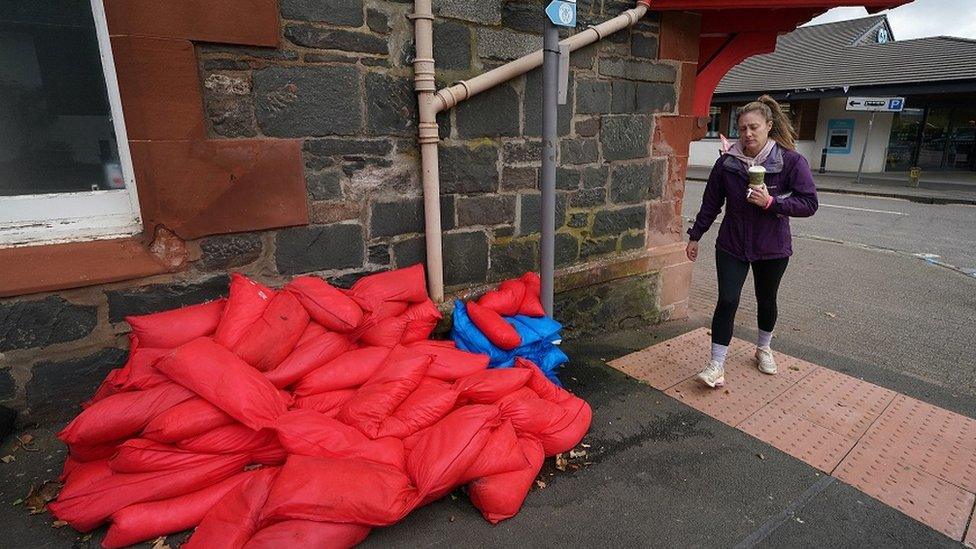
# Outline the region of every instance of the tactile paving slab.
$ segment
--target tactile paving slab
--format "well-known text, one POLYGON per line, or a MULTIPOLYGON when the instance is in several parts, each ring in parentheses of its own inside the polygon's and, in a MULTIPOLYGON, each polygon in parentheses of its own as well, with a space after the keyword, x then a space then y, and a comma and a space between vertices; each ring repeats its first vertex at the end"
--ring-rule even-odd
POLYGON ((832 472, 868 428, 896 396, 894 392, 825 368, 815 368, 812 372, 740 424, 739 428, 761 440, 827 473, 832 472))
POLYGON ((834 476, 886 504, 958 541, 962 539, 976 499, 976 495, 913 466, 900 463, 886 455, 886 451, 858 444, 842 462, 835 472, 834 476))
POLYGON ((709 388, 694 378, 687 379, 665 391, 665 393, 731 426, 737 426, 805 376, 819 368, 815 365, 773 351, 780 372, 776 375, 767 375, 758 371, 754 355, 755 344, 748 344, 741 340, 734 340, 725 364, 725 386, 717 389, 709 388), (732 352, 737 346, 738 352, 732 352))
POLYGON ((971 492, 976 492, 976 420, 954 413, 900 394, 864 436, 858 444, 885 451, 886 456, 900 463, 912 466, 971 492))
POLYGON ((698 373, 703 367, 705 358, 710 354, 710 340, 707 329, 700 328, 695 330, 609 362, 608 365, 650 385, 658 390, 664 390, 698 373))
POLYGON ((613 361, 608 364, 725 423, 738 428, 834 476, 923 523, 976 549, 976 421, 860 380, 774 351, 780 374, 770 377, 756 369, 753 344, 734 338, 726 362, 726 387, 711 389, 694 379, 708 358, 710 340, 707 329, 699 329, 613 361))

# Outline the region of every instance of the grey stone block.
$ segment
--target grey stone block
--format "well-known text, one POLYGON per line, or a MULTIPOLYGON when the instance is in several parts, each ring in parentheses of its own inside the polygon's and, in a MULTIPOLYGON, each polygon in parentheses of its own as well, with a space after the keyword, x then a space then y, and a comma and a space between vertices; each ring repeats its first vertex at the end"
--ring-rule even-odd
POLYGON ((362 119, 359 94, 349 92, 359 89, 359 76, 356 69, 351 67, 274 67, 255 71, 253 77, 258 123, 266 135, 278 137, 309 137, 329 135, 352 135, 361 132, 362 119))
POLYGON ((202 255, 200 264, 202 268, 209 270, 228 269, 252 263, 259 258, 263 249, 263 245, 259 234, 246 234, 221 235, 204 239, 201 243, 201 249, 202 255))
POLYGON ((495 192, 498 187, 499 172, 498 167, 498 149, 493 145, 483 145, 473 148, 462 146, 440 146, 439 151, 439 165, 441 173, 441 192, 447 194, 455 193, 466 194, 490 192, 495 192))
POLYGON ((125 350, 114 348, 106 348, 85 357, 61 361, 46 361, 37 363, 32 370, 32 376, 26 387, 26 400, 31 421, 53 423, 69 419, 80 412, 80 403, 91 397, 100 383, 111 370, 121 366, 125 361, 127 354, 125 350))
POLYGON ((491 264, 489 276, 490 280, 503 280, 518 277, 528 271, 538 271, 539 259, 539 244, 535 241, 512 241, 504 244, 495 244, 491 246, 491 264))
POLYGON ((516 206, 516 195, 484 195, 472 197, 458 197, 457 203, 458 226, 489 225, 495 225, 515 222, 516 206))
POLYGON ((662 63, 649 63, 645 61, 634 61, 617 58, 600 58, 599 63, 599 72, 601 76, 651 82, 675 83, 676 77, 676 70, 674 66, 662 63))
POLYGON ((13 350, 48 346, 52 344, 76 340, 85 336, 92 332, 97 323, 97 306, 76 305, 58 296, 49 296, 43 299, 0 304, 0 352, 13 350))
POLYGON ((404 78, 399 78, 377 73, 367 73, 365 80, 366 98, 366 124, 367 132, 374 135, 397 135, 408 136, 416 133, 417 103, 410 79, 404 78))
POLYGON ((284 30, 284 35, 288 40, 297 45, 310 48, 345 51, 384 55, 389 54, 387 40, 376 35, 339 29, 330 29, 317 27, 305 24, 287 24, 284 30))
POLYGON ((515 136, 519 135, 519 101, 518 94, 511 85, 501 85, 476 96, 460 104, 457 108, 456 116, 457 134, 463 139, 468 139, 488 137, 515 136))
POLYGON ((599 151, 597 139, 568 139, 560 142, 560 163, 565 164, 587 164, 597 162, 599 158, 599 151))
POLYGON ((646 205, 639 205, 613 210, 597 211, 592 232, 595 237, 611 236, 615 236, 632 229, 643 230, 645 226, 647 214, 647 210, 646 205))
POLYGON ((601 140, 603 147, 603 155, 605 160, 616 160, 647 157, 652 123, 647 116, 639 115, 628 115, 626 116, 604 116, 602 123, 601 140))
POLYGON ((435 63, 437 70, 469 70, 471 66, 471 31, 469 27, 463 24, 449 21, 438 21, 434 23, 433 38, 433 46, 435 63))
POLYGON ((324 2, 317 0, 281 0, 280 8, 282 17, 286 19, 293 19, 307 21, 331 23, 337 25, 356 27, 363 25, 363 0, 331 0, 324 2))
POLYGON ((364 262, 364 239, 362 227, 358 224, 339 224, 324 226, 298 227, 279 231, 276 236, 276 263, 278 272, 282 274, 299 274, 322 270, 343 269, 361 267, 364 262))
POLYGON ((154 284, 130 289, 107 291, 109 321, 114 323, 124 320, 124 316, 148 314, 205 302, 227 295, 229 290, 229 277, 225 275, 210 278, 201 282, 187 283, 154 284))

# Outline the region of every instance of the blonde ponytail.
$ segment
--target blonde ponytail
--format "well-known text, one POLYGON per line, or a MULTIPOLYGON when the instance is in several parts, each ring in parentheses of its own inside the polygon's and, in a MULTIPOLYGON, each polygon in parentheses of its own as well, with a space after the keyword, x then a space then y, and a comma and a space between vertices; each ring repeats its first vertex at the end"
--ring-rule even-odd
POLYGON ((773 123, 769 136, 781 146, 790 150, 795 150, 798 135, 788 116, 782 109, 778 102, 769 95, 764 95, 737 110, 737 118, 748 112, 761 112, 766 120, 773 123))

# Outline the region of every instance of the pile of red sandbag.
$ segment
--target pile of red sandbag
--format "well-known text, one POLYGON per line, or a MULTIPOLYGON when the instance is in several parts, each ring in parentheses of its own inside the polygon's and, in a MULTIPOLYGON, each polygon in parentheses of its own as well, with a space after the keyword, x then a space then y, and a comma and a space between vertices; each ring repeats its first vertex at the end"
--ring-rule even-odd
POLYGON ((546 315, 540 300, 541 282, 539 275, 533 272, 528 272, 520 278, 502 282, 497 290, 489 291, 477 301, 469 301, 465 307, 471 320, 490 342, 500 348, 509 351, 522 345, 521 337, 513 326, 504 320, 502 316, 514 316, 519 314, 534 317, 542 317, 546 315))
POLYGON ((426 294, 423 268, 418 266, 363 278, 348 290, 340 290, 315 277, 300 277, 277 291, 234 274, 228 299, 127 319, 132 327, 130 358, 124 366, 111 372, 83 412, 58 435, 71 450, 62 477, 65 486, 49 510, 80 532, 110 523, 103 546, 119 547, 197 526, 186 547, 219 547, 352 546, 364 539, 372 527, 394 524, 417 507, 438 499, 462 484, 485 518, 494 523, 516 515, 546 456, 570 450, 580 441, 590 425, 591 411, 585 402, 551 383, 532 362, 519 360, 515 368, 488 370, 488 356, 461 352, 452 342, 427 340, 441 316, 426 294))

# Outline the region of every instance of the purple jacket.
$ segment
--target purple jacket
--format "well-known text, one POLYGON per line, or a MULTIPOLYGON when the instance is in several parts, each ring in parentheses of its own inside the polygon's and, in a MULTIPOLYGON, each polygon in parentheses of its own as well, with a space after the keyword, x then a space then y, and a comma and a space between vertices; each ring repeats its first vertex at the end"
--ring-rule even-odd
POLYGON ((746 168, 742 162, 730 155, 722 155, 713 167, 704 192, 703 202, 694 224, 688 231, 691 240, 698 241, 710 227, 725 204, 726 211, 716 242, 717 247, 741 260, 749 262, 787 257, 792 254, 791 232, 788 217, 811 217, 818 209, 817 193, 810 168, 805 158, 801 154, 776 145, 763 165, 767 171, 765 179, 769 194, 775 198, 769 210, 764 210, 748 202, 746 198, 748 179, 746 168))

